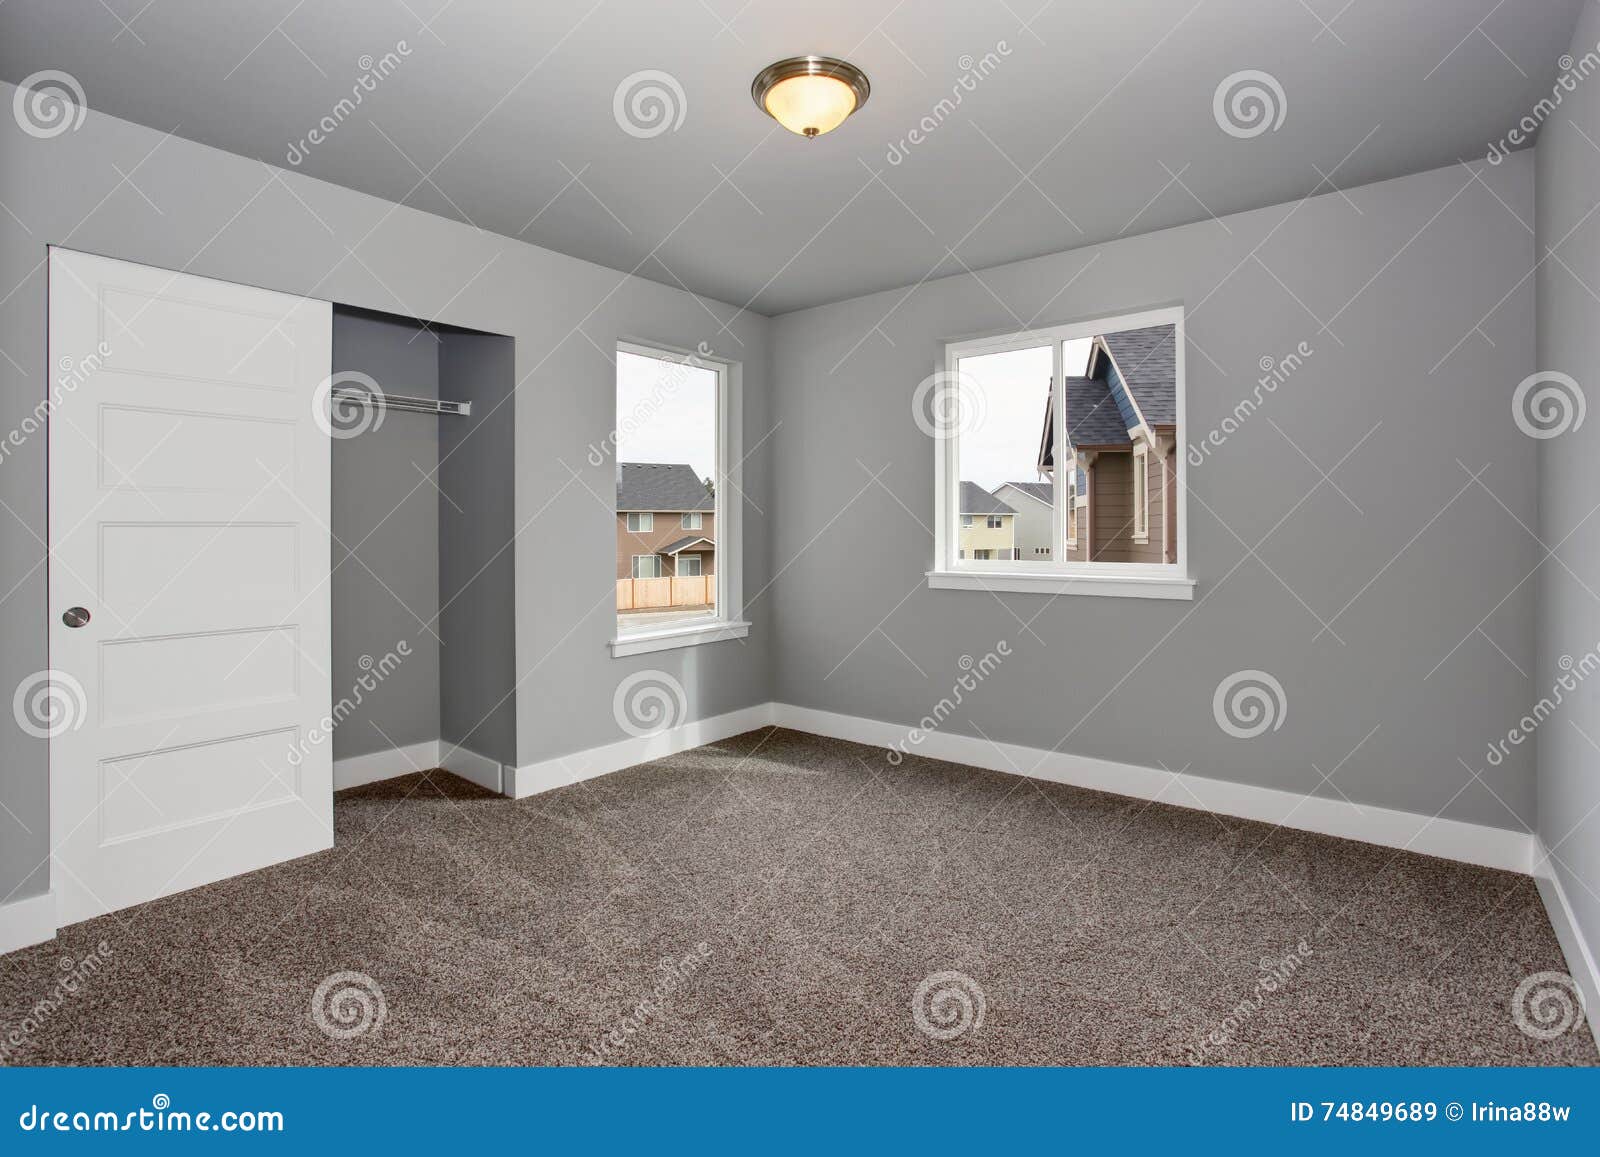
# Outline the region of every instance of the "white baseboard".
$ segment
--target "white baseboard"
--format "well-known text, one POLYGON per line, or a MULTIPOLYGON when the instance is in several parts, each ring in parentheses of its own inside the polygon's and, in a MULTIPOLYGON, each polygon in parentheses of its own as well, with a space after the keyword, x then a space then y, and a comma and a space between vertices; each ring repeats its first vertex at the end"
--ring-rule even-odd
POLYGON ((1578 923, 1563 886, 1543 842, 1539 840, 1536 845, 1533 873, 1543 901, 1572 977, 1580 990, 1588 1026, 1600 1049, 1600 966, 1578 923))
POLYGON ((341 790, 440 766, 440 741, 432 740, 364 755, 335 760, 333 766, 333 781, 335 790, 341 790))
MULTIPOLYGON (((1233 816, 1527 874, 1533 863, 1533 835, 1527 833, 1238 783, 1190 774, 1182 775, 1141 766, 941 732, 922 732, 923 740, 913 749, 917 755, 1233 816)), ((783 704, 773 705, 773 721, 779 726, 887 748, 907 740, 908 726, 783 704)))
POLYGON ((57 914, 54 894, 48 893, 14 900, 0 905, 0 955, 45 942, 55 938, 57 931, 57 914))
POLYGON ((508 770, 505 794, 521 798, 596 777, 769 725, 773 722, 773 704, 762 704, 722 715, 687 723, 653 735, 633 738, 508 770))
POLYGON ((499 793, 503 791, 503 779, 502 766, 499 762, 467 748, 441 741, 438 766, 489 790, 499 793))

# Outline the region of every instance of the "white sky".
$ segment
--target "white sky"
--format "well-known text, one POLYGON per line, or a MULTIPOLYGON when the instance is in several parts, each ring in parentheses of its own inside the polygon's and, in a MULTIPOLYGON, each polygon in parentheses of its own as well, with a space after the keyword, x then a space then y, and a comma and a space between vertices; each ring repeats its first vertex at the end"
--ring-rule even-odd
MULTIPOLYGON (((964 387, 970 387, 977 396, 975 404, 982 419, 971 432, 963 428, 959 443, 961 480, 975 482, 990 491, 1002 483, 1040 481, 1036 463, 1052 368, 1052 353, 1049 345, 1017 351, 964 358, 959 362, 964 387)), ((1092 339, 1078 339, 1064 343, 1064 370, 1069 377, 1083 374, 1092 339)))
POLYGON ((702 480, 714 474, 716 429, 715 412, 716 372, 619 351, 617 357, 617 462, 689 463, 702 480))

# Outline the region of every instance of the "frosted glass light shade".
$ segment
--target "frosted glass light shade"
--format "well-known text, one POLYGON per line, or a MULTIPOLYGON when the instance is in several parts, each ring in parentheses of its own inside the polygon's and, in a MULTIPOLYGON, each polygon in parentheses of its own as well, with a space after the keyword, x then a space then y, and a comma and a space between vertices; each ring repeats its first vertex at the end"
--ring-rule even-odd
POLYGON ((788 130, 808 138, 815 138, 837 127, 864 103, 870 91, 865 74, 846 62, 826 57, 806 56, 779 62, 763 70, 752 85, 752 95, 759 106, 788 130))

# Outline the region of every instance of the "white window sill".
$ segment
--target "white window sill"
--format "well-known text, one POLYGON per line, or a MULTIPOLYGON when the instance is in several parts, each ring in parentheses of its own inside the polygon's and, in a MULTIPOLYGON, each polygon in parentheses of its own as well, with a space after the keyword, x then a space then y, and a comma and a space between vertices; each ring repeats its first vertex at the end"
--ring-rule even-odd
POLYGON ((976 571, 944 572, 927 572, 928 587, 932 589, 974 590, 995 592, 1086 595, 1110 597, 1192 600, 1195 584, 1193 579, 1178 576, 1033 574, 1024 572, 976 571))
POLYGON ((720 641, 744 638, 748 635, 750 625, 748 621, 719 620, 702 624, 679 626, 618 637, 609 644, 614 658, 644 654, 720 641))

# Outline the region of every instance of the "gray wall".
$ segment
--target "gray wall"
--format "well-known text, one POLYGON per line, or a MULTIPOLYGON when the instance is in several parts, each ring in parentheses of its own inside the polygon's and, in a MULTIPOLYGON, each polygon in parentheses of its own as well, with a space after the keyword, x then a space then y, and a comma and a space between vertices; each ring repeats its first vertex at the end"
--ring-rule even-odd
MULTIPOLYGON (((1593 514, 1600 495, 1600 375, 1600 309, 1590 289, 1600 283, 1600 216, 1591 216, 1600 197, 1600 158, 1589 138, 1600 141, 1600 81, 1592 77, 1570 94, 1541 132, 1538 148, 1538 251, 1554 246, 1555 256, 1542 262, 1538 275, 1538 357, 1533 369, 1571 374, 1586 393, 1589 412, 1583 425, 1540 443, 1538 534, 1557 555, 1538 572, 1538 659, 1534 678, 1535 700, 1548 694, 1562 672, 1562 656, 1578 660, 1600 646, 1600 528, 1593 514)), ((1539 833, 1554 855, 1551 862, 1588 944, 1600 947, 1600 752, 1600 686, 1590 679, 1537 732, 1539 833)), ((1600 8, 1590 2, 1584 7, 1570 50, 1579 59, 1600 43, 1600 8)))
MULTIPOLYGON (((357 419, 355 436, 333 439, 331 456, 333 700, 360 701, 334 732, 333 757, 339 759, 438 738, 440 725, 439 566, 440 513, 437 489, 427 479, 437 468, 440 450, 439 419, 413 414, 370 411, 357 419), (357 684, 403 640, 411 653, 370 693, 357 684)), ((438 397, 439 339, 413 322, 334 309, 332 359, 334 371, 356 371, 372 377, 387 394, 438 397)))
MULTIPOLYGON (((589 447, 606 445, 614 419, 613 342, 624 336, 691 348, 701 341, 745 364, 745 441, 752 447, 770 431, 768 320, 734 308, 134 125, 91 110, 78 130, 39 140, 0 119, 0 276, 0 429, 15 429, 46 391, 46 244, 56 243, 119 258, 513 336, 516 340, 516 552, 517 761, 525 763, 625 738, 612 712, 612 691, 629 671, 663 669, 684 682, 691 718, 717 714, 771 699, 771 598, 755 601, 749 639, 613 661, 606 646, 614 631, 613 465, 589 462, 589 447), (561 574, 539 565, 552 537, 565 543, 575 563, 561 574)), ((0 466, 0 687, 9 690, 46 664, 44 540, 45 439, 35 435, 0 466)), ((47 747, 7 722, 0 744, 0 898, 16 899, 47 888, 47 747)), ((759 591, 770 579, 768 528, 772 444, 769 439, 746 460, 746 588, 759 591)), ((0 84, 0 101, 9 105, 15 88, 0 84)))
POLYGON ((1517 829, 1533 816, 1532 760, 1525 746, 1499 767, 1485 767, 1484 745, 1504 733, 1529 696, 1534 614, 1529 574, 1541 557, 1528 531, 1535 518, 1536 447, 1510 427, 1507 398, 1534 358, 1533 157, 1522 152, 1499 166, 1456 167, 1020 263, 777 317, 774 332, 776 459, 773 491, 780 700, 911 725, 951 691, 962 655, 978 659, 1005 638, 1014 652, 944 727, 1033 746, 1517 829), (1313 354, 1201 467, 1190 469, 1190 558, 1198 588, 1193 603, 928 590, 923 575, 932 563, 933 446, 912 421, 911 396, 950 338, 1173 303, 1188 306, 1188 442, 1219 425, 1261 375, 1259 364, 1309 342, 1313 354), (1269 671, 1286 689, 1283 726, 1249 741, 1229 737, 1213 721, 1212 696, 1220 680, 1245 668, 1269 671))
POLYGON ((515 578, 515 514, 511 495, 515 468, 514 417, 515 351, 512 339, 496 335, 444 331, 438 348, 442 396, 473 403, 470 416, 439 418, 438 577, 441 675, 439 711, 440 737, 505 764, 516 762, 515 578))

